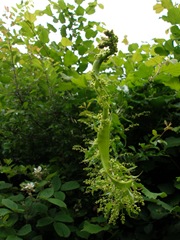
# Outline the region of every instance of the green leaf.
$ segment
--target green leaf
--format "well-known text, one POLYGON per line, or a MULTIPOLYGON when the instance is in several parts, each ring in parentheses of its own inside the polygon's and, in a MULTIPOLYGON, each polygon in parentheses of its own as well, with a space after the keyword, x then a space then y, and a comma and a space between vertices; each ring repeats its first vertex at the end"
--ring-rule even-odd
POLYGON ((10 213, 12 212, 8 209, 4 208, 0 208, 0 217, 2 217, 10 213))
POLYGON ((70 223, 73 222, 73 218, 67 213, 65 212, 60 211, 62 212, 57 213, 55 216, 54 220, 57 221, 70 223))
POLYGON ((59 19, 62 24, 66 22, 64 15, 64 13, 62 11, 59 15, 59 19))
POLYGON ((81 231, 87 232, 91 234, 96 234, 102 231, 106 231, 108 228, 108 226, 102 227, 98 225, 89 223, 90 222, 86 221, 84 223, 83 229, 81 231))
POLYGON ((161 206, 157 205, 153 203, 149 203, 151 204, 148 204, 148 208, 151 214, 152 219, 160 219, 168 215, 169 213, 170 212, 166 210, 161 206))
POLYGON ((57 32, 57 30, 52 24, 48 23, 47 22, 48 29, 54 32, 57 32))
POLYGON ((64 62, 65 66, 69 66, 74 64, 77 63, 78 58, 72 51, 68 50, 65 55, 64 58, 64 62))
POLYGON ((132 52, 138 49, 139 47, 140 46, 136 43, 132 43, 134 44, 130 44, 128 47, 128 49, 131 53, 132 52))
POLYGON ((29 224, 24 225, 23 227, 20 227, 22 228, 18 230, 17 235, 20 236, 25 236, 29 234, 32 230, 31 225, 29 224))
POLYGON ((53 15, 50 4, 49 5, 48 4, 46 8, 43 12, 49 16, 53 16, 53 15))
POLYGON ((158 193, 154 193, 148 190, 148 189, 143 186, 143 188, 142 192, 147 198, 151 200, 152 199, 153 200, 158 198, 156 197, 160 197, 163 198, 167 196, 168 195, 164 192, 158 193))
POLYGON ((179 76, 180 74, 180 63, 176 63, 172 64, 174 63, 169 63, 168 66, 164 65, 163 66, 160 71, 161 72, 163 72, 171 74, 173 76, 179 76))
POLYGON ((91 15, 95 13, 95 6, 88 6, 85 11, 87 11, 85 12, 89 15, 91 15))
POLYGON ((159 3, 155 4, 153 7, 153 10, 157 13, 159 13, 163 11, 164 10, 164 6, 163 8, 162 4, 157 4, 159 3))
POLYGON ((172 24, 180 24, 180 8, 172 8, 168 10, 168 12, 167 16, 163 16, 162 19, 166 21, 171 23, 172 24))
POLYGON ((83 2, 85 1, 83 0, 75 0, 75 2, 79 5, 83 2))
POLYGON ((25 20, 30 21, 28 22, 34 23, 36 19, 36 14, 33 14, 29 12, 25 12, 24 16, 25 18, 25 20))
POLYGON ((84 15, 84 8, 83 8, 80 6, 78 6, 75 12, 77 14, 75 15, 82 16, 84 15))
POLYGON ((40 31, 39 35, 40 41, 44 43, 48 43, 49 41, 49 33, 48 29, 46 29, 41 26, 40 28, 39 26, 39 33, 40 31))
POLYGON ((72 40, 71 42, 68 38, 62 37, 61 42, 61 43, 64 47, 71 46, 72 46, 73 42, 72 44, 72 40))
POLYGON ((53 188, 55 192, 59 190, 61 186, 61 181, 59 176, 57 175, 54 177, 53 178, 51 183, 53 188))
POLYGON ((171 0, 161 0, 162 6, 167 9, 169 9, 173 7, 173 4, 171 0))
POLYGON ((71 81, 78 86, 78 87, 83 88, 87 87, 87 83, 85 77, 82 75, 77 78, 72 78, 71 81))
POLYGON ((166 138, 165 140, 167 143, 166 149, 167 148, 177 147, 180 146, 180 138, 172 137, 168 137, 170 138, 166 138))
POLYGON ((67 225, 63 224, 65 223, 56 222, 52 225, 54 225, 54 228, 57 234, 61 237, 65 237, 66 238, 70 236, 71 232, 67 225))
POLYGON ((65 0, 59 0, 58 3, 59 7, 63 10, 67 9, 66 8, 66 5, 64 1, 65 0))
POLYGON ((49 202, 60 207, 65 208, 67 207, 65 203, 62 201, 58 199, 53 198, 49 198, 48 200, 47 198, 48 202, 49 202))
POLYGON ((62 201, 64 201, 66 196, 64 192, 60 191, 54 193, 54 197, 62 201))
POLYGON ((0 181, 0 190, 7 189, 12 187, 12 184, 4 182, 5 181, 0 181))
POLYGON ((52 188, 45 188, 47 189, 43 189, 40 193, 39 191, 38 197, 42 199, 47 199, 51 197, 51 195, 52 197, 54 193, 54 189, 52 188))
POLYGON ((53 218, 49 217, 43 217, 45 218, 40 218, 37 222, 36 226, 38 227, 42 227, 46 226, 50 224, 54 221, 53 218))
POLYGON ((67 181, 69 182, 65 182, 61 187, 62 192, 63 191, 67 191, 76 189, 80 187, 80 184, 76 181, 67 181))
POLYGON ((87 29, 86 32, 86 34, 85 35, 87 39, 94 38, 96 36, 97 32, 91 29, 87 29))
POLYGON ((7 237, 6 240, 23 240, 23 239, 18 237, 18 236, 15 235, 11 235, 7 237))
POLYGON ((6 207, 14 211, 17 211, 18 209, 18 205, 16 203, 9 199, 2 199, 2 204, 6 207))
POLYGON ((98 3, 99 8, 104 9, 104 5, 99 3, 99 5, 98 3))

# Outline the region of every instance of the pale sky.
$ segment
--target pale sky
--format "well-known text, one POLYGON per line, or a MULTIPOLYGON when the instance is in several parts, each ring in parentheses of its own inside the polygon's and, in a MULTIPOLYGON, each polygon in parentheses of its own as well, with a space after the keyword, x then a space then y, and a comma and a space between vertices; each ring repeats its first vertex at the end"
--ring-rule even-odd
MULTIPOLYGON (((167 36, 164 32, 169 28, 169 24, 160 19, 160 15, 155 13, 152 6, 156 4, 156 0, 99 0, 99 3, 101 3, 105 6, 103 10, 99 9, 95 15, 91 15, 93 21, 94 20, 101 21, 106 23, 107 27, 110 31, 112 28, 117 35, 118 35, 120 44, 121 47, 121 42, 126 34, 127 34, 129 43, 133 43, 150 42, 154 38, 166 38, 167 36)), ((14 5, 21 2, 21 0, 0 0, 0 13, 1 15, 4 8, 4 5, 9 6, 14 5)), ((35 5, 38 9, 42 9, 45 4, 46 6, 47 0, 34 0, 35 5)), ((180 0, 173 0, 173 2, 180 3, 180 0)), ((69 2, 72 0, 68 0, 69 2)))

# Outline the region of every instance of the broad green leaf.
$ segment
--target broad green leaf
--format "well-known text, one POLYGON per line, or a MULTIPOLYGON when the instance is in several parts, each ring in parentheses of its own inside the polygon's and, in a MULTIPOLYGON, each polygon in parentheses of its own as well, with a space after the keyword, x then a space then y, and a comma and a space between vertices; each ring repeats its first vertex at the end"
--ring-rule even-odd
POLYGON ((83 88, 87 87, 87 85, 85 77, 81 75, 79 78, 72 78, 72 80, 71 81, 78 86, 78 87, 83 88))
POLYGON ((60 211, 62 212, 57 213, 55 216, 54 220, 57 221, 70 223, 73 222, 73 218, 67 213, 65 212, 60 211))
POLYGON ((169 9, 173 7, 173 4, 171 0, 161 0, 162 6, 167 9, 169 9))
POLYGON ((47 198, 48 202, 49 202, 60 207, 65 208, 66 208, 66 204, 62 201, 58 199, 53 198, 49 198, 48 200, 47 198))
POLYGON ((36 226, 38 227, 42 227, 46 226, 50 224, 54 221, 53 218, 49 217, 43 217, 45 218, 40 218, 37 222, 36 226))
POLYGON ((18 205, 13 201, 9 199, 2 199, 2 204, 6 207, 14 211, 17 211, 18 209, 18 205))
POLYGON ((134 53, 133 52, 132 61, 134 62, 138 62, 142 61, 143 58, 140 52, 138 51, 134 53))
POLYGON ((167 86, 168 86, 172 89, 176 90, 177 91, 177 95, 180 90, 180 85, 179 78, 173 78, 169 81, 162 81, 166 87, 167 86))
POLYGON ((96 36, 97 32, 91 29, 87 29, 86 32, 86 34, 85 35, 87 39, 94 38, 96 36))
POLYGON ((6 240, 23 240, 23 239, 15 235, 11 235, 7 237, 6 240))
POLYGON ((167 196, 168 195, 164 192, 158 193, 154 193, 148 190, 147 188, 143 187, 142 193, 149 199, 151 200, 152 199, 153 200, 158 198, 156 197, 160 197, 163 198, 167 196))
POLYGON ((29 12, 25 12, 24 16, 25 18, 25 20, 30 21, 28 22, 34 23, 36 19, 36 14, 33 14, 29 12))
POLYGON ((159 3, 155 4, 153 7, 153 10, 157 13, 159 13, 163 11, 164 10, 164 6, 163 8, 162 4, 157 4, 159 3))
POLYGON ((20 227, 22 228, 18 230, 17 233, 18 236, 25 236, 29 234, 32 230, 31 225, 29 224, 24 225, 23 227, 20 227))
POLYGON ((85 12, 89 15, 91 15, 95 13, 95 6, 88 6, 85 11, 87 11, 85 12))
POLYGON ((51 182, 53 188, 56 193, 60 188, 61 184, 61 182, 60 177, 57 175, 54 177, 53 178, 51 182))
POLYGON ((57 32, 57 30, 52 24, 48 23, 47 22, 48 29, 54 32, 57 32))
POLYGON ((8 209, 4 208, 0 208, 0 217, 2 217, 10 213, 12 212, 8 209))
POLYGON ((60 191, 56 192, 55 191, 54 196, 55 198, 60 200, 63 201, 64 201, 66 196, 64 192, 60 191))
POLYGON ((80 184, 76 181, 67 181, 69 182, 65 182, 61 187, 62 192, 63 191, 67 191, 76 189, 80 187, 80 184))
POLYGON ((171 74, 173 76, 179 76, 180 74, 180 63, 174 63, 176 64, 170 63, 167 65, 163 65, 163 66, 160 70, 160 72, 163 72, 171 74))
POLYGON ((171 23, 172 24, 180 24, 180 8, 172 8, 168 10, 168 12, 167 16, 163 16, 162 19, 166 21, 171 23))
POLYGON ((43 70, 42 63, 39 59, 35 58, 34 58, 32 62, 32 65, 35 67, 41 69, 39 70, 43 70))
POLYGON ((44 43, 48 43, 49 41, 49 33, 48 29, 46 29, 42 27, 40 27, 39 30, 40 33, 39 34, 40 41, 42 41, 44 43))
POLYGON ((0 181, 0 190, 7 189, 12 187, 12 184, 4 182, 5 181, 0 181))
POLYGON ((73 42, 72 44, 72 40, 71 42, 68 38, 62 37, 61 42, 61 43, 64 47, 71 46, 72 46, 73 42))
POLYGON ((75 0, 75 2, 79 5, 83 2, 85 1, 83 0, 75 0))
POLYGON ((178 138, 174 137, 168 137, 170 138, 166 138, 165 140, 167 143, 167 147, 165 148, 169 148, 176 147, 180 146, 180 138, 176 137, 178 138))
POLYGON ((65 66, 70 66, 76 63, 77 63, 78 58, 72 51, 68 50, 65 55, 64 58, 64 62, 65 66))
POLYGON ((164 59, 164 57, 160 56, 157 56, 153 57, 146 61, 145 64, 147 66, 157 66, 160 62, 161 64, 164 59))
POLYGON ((132 52, 138 49, 139 45, 136 43, 132 43, 134 44, 130 44, 128 47, 128 49, 131 53, 132 52))
POLYGON ((87 51, 89 49, 85 46, 78 46, 77 50, 78 48, 78 52, 80 55, 84 55, 87 51))
POLYGON ((28 37, 34 37, 34 33, 30 27, 27 22, 23 21, 18 24, 22 27, 21 29, 22 35, 24 35, 28 37))
POLYGON ((75 12, 78 16, 83 16, 84 14, 84 8, 83 8, 80 6, 78 6, 75 12))
POLYGON ((43 12, 49 16, 53 16, 53 15, 50 4, 49 5, 48 4, 46 8, 43 12))
POLYGON ((66 21, 65 16, 64 18, 64 13, 62 11, 59 15, 59 19, 61 23, 65 23, 66 21))
POLYGON ((165 210, 163 207, 158 205, 154 203, 150 203, 149 205, 148 203, 148 208, 151 214, 152 219, 160 219, 168 215, 169 213, 169 211, 165 210))
POLYGON ((108 229, 108 226, 102 227, 96 224, 93 224, 87 221, 85 221, 84 224, 83 229, 81 231, 87 232, 91 234, 96 234, 102 231, 104 231, 108 229))
POLYGON ((52 225, 54 225, 54 228, 57 234, 61 237, 65 237, 65 238, 69 237, 71 232, 67 225, 63 224, 65 223, 56 222, 52 225))
POLYGON ((52 188, 45 188, 47 189, 43 189, 40 193, 39 191, 38 197, 42 199, 47 199, 51 197, 51 195, 52 197, 54 193, 54 189, 52 188))
POLYGON ((61 31, 60 29, 62 37, 66 37, 67 34, 66 31, 67 28, 66 25, 64 25, 61 27, 61 31))
POLYGON ((58 3, 60 7, 62 10, 66 9, 66 5, 64 1, 65 0, 59 0, 58 3))
POLYGON ((169 53, 165 48, 161 47, 157 47, 154 49, 155 53, 159 54, 161 56, 167 56, 169 53))

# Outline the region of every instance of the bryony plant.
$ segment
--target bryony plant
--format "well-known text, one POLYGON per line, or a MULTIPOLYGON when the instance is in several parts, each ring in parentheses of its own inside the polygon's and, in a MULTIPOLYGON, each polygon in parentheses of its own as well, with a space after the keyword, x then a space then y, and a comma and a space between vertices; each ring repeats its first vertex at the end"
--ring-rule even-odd
MULTIPOLYGON (((112 123, 112 95, 108 88, 109 82, 112 81, 100 73, 100 68, 102 63, 107 61, 109 57, 117 52, 117 46, 118 38, 114 35, 113 31, 104 31, 106 37, 102 38, 99 44, 100 53, 97 55, 93 65, 92 74, 92 79, 90 83, 91 88, 97 93, 96 101, 99 109, 99 113, 90 115, 92 116, 90 117, 96 120, 96 124, 95 130, 97 134, 95 139, 85 153, 85 161, 88 165, 87 169, 89 178, 85 181, 88 185, 88 191, 94 192, 99 190, 100 196, 97 202, 99 206, 98 210, 104 213, 105 217, 109 218, 109 223, 115 223, 121 213, 121 221, 125 222, 125 212, 130 216, 137 215, 140 211, 139 204, 143 204, 143 199, 139 190, 140 185, 137 181, 137 177, 133 176, 130 172, 136 167, 131 164, 128 166, 120 162, 117 158, 118 154, 112 154, 112 141, 111 137, 112 123)), ((90 116, 88 111, 87 117, 90 116)), ((86 115, 85 111, 82 115, 86 115)))

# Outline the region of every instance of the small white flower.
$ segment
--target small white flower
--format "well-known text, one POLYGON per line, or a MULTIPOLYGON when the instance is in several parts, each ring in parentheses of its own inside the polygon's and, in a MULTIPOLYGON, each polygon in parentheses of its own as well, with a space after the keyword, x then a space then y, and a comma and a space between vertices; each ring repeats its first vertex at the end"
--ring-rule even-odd
POLYGON ((34 174, 37 174, 41 172, 42 171, 42 167, 40 166, 36 167, 38 168, 34 168, 34 174))

